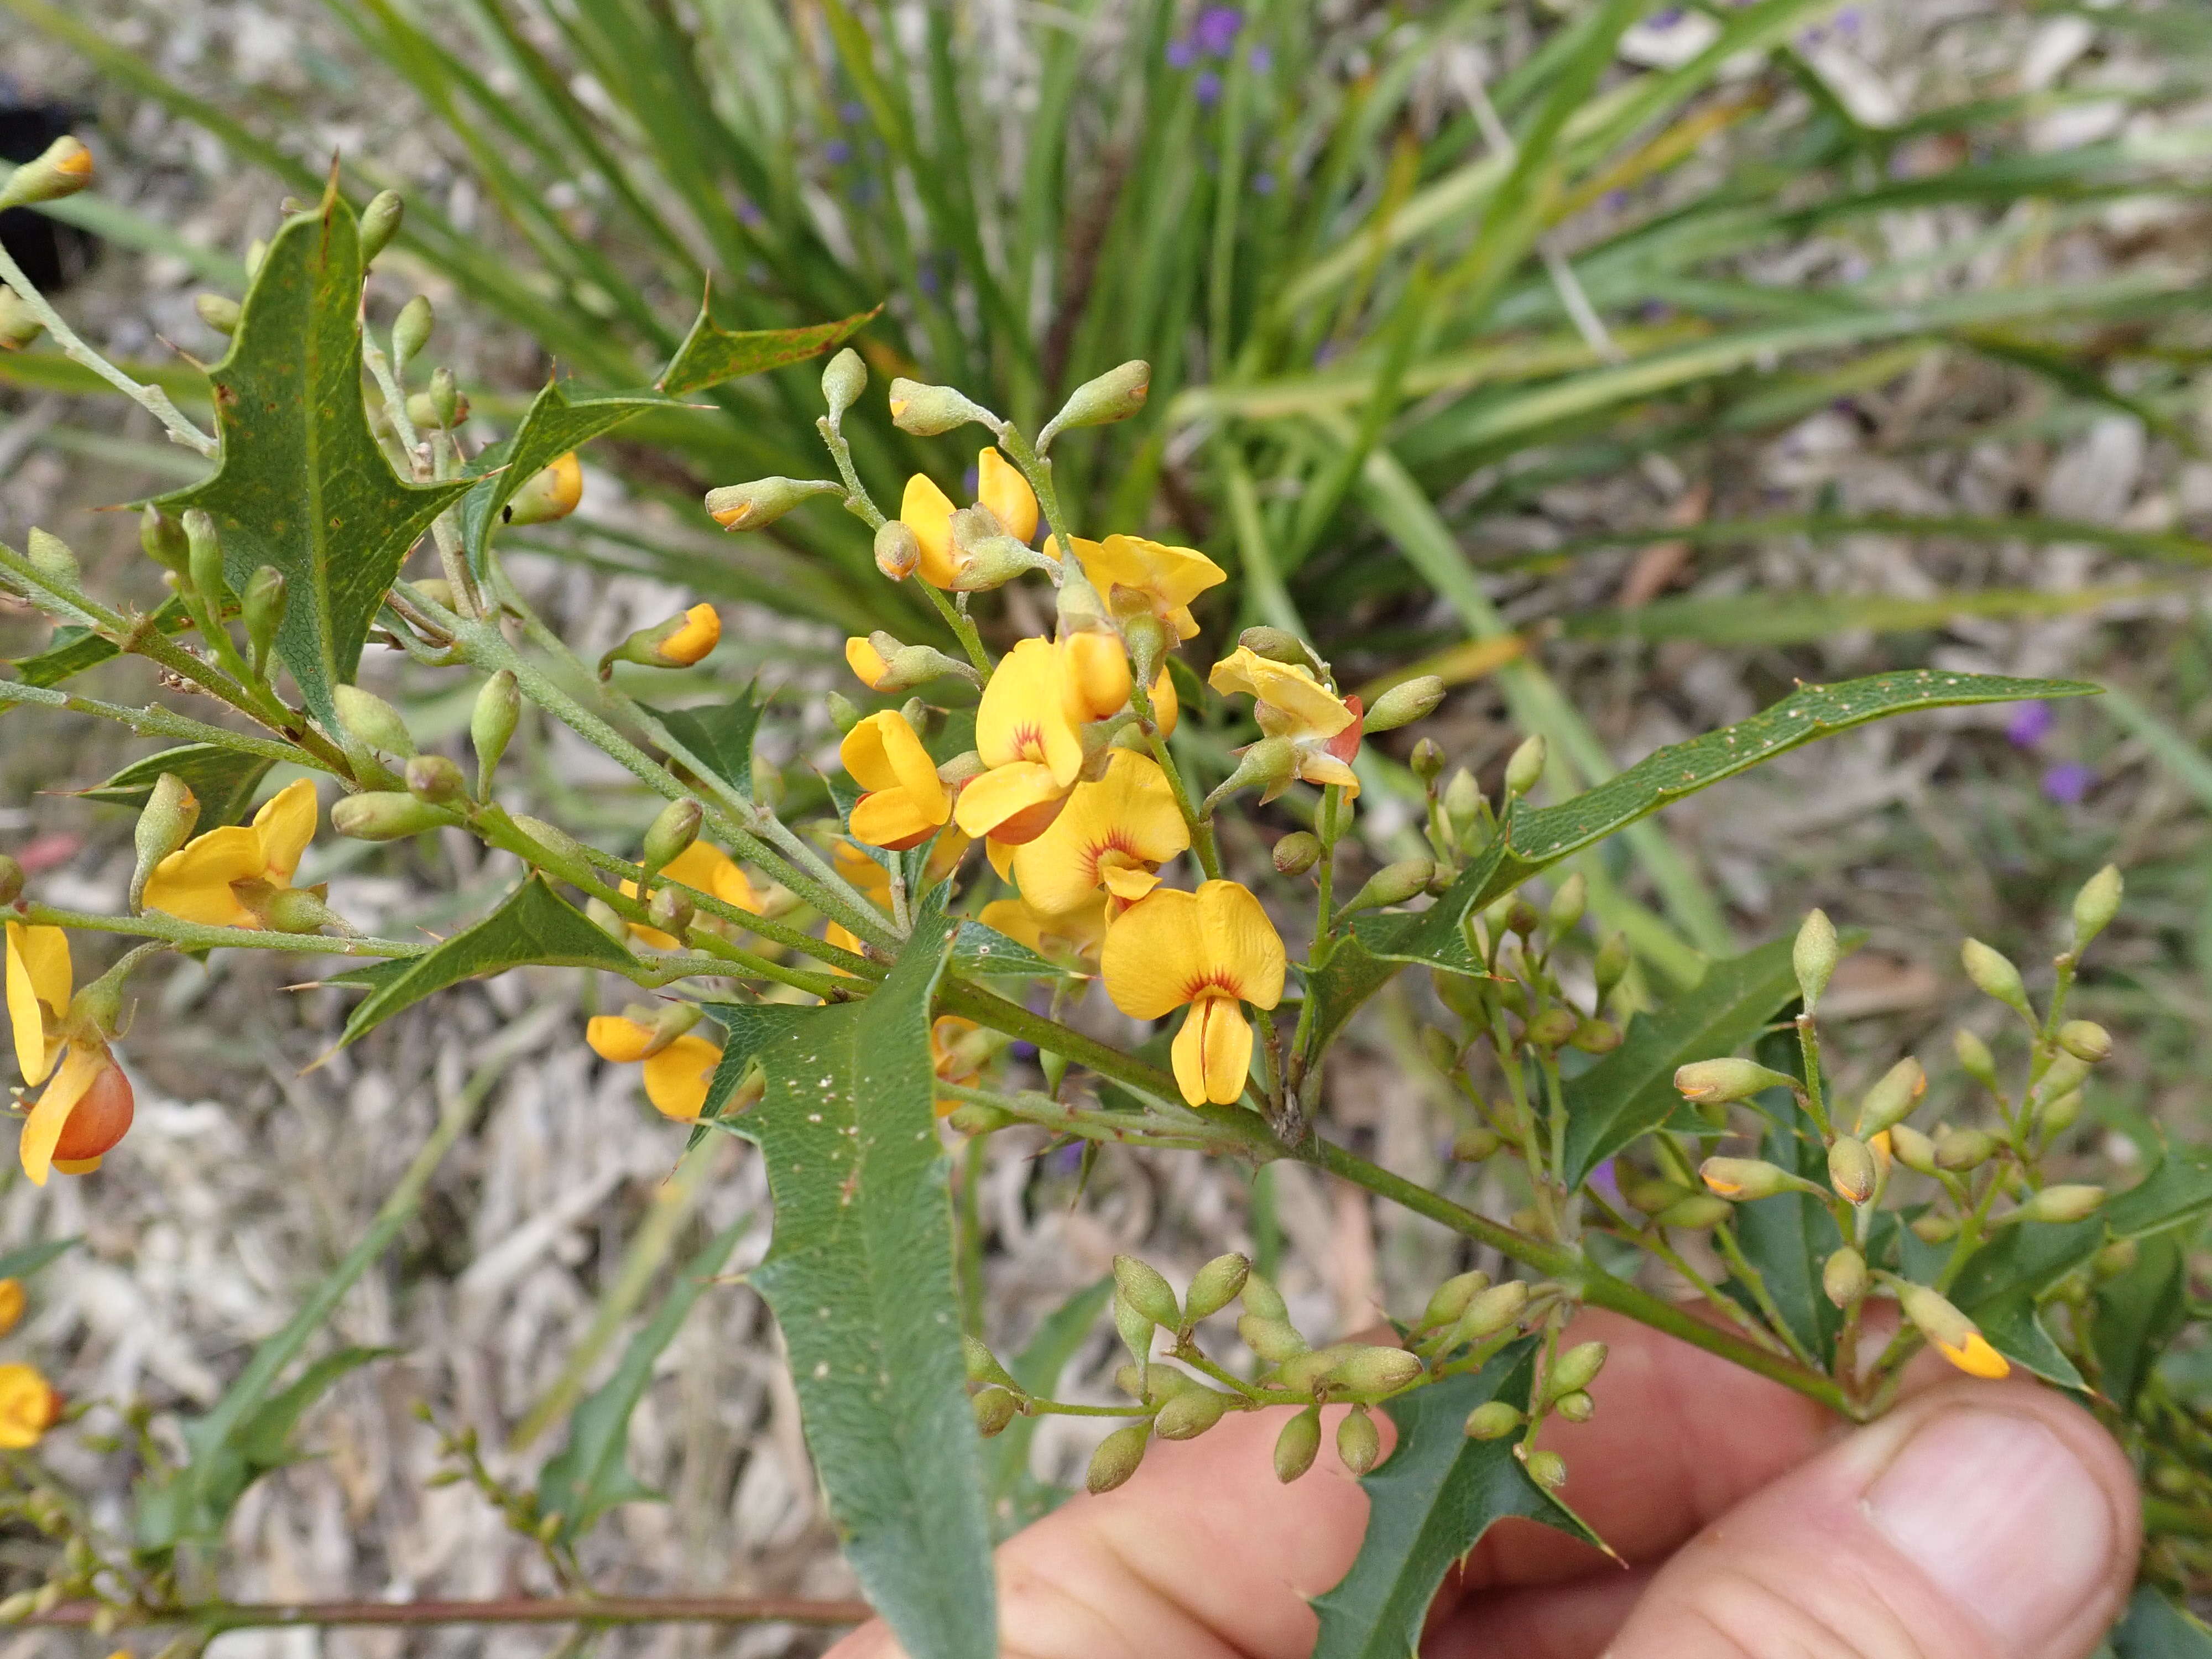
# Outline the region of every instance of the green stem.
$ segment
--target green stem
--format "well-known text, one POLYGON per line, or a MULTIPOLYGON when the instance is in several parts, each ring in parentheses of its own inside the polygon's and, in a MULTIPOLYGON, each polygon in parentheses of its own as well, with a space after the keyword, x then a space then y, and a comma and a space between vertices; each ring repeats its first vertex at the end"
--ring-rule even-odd
POLYGON ((1151 753, 1166 777, 1177 808, 1187 825, 1194 850, 1207 879, 1220 879, 1222 869, 1211 821, 1201 817, 1193 802, 1185 781, 1158 726, 1149 688, 1132 678, 1131 705, 1140 720, 1151 753))
POLYGON ((27 923, 158 939, 184 949, 235 948, 318 955, 354 956, 382 958, 413 958, 428 954, 434 945, 386 939, 289 933, 195 923, 154 912, 134 915, 109 915, 82 912, 26 902, 16 907, 19 914, 27 923))
POLYGON ((0 709, 13 704, 27 704, 93 715, 118 722, 141 735, 169 737, 190 743, 202 743, 314 769, 327 769, 320 757, 292 744, 240 732, 183 716, 159 705, 132 708, 76 694, 15 682, 0 682, 0 709))
POLYGON ((939 590, 926 582, 921 582, 921 588, 942 618, 955 634, 971 665, 987 679, 994 671, 994 665, 972 619, 939 590))

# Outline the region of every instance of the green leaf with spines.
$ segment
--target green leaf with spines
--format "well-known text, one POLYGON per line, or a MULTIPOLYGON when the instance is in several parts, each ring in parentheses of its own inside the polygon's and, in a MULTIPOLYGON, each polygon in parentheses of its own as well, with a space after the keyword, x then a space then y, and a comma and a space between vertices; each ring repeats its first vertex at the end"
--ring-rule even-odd
POLYGON ((1425 1619, 1446 1573, 1466 1557, 1495 1522, 1512 1516, 1533 1520, 1603 1547, 1587 1525, 1527 1474, 1512 1437, 1485 1442, 1467 1437, 1464 1419, 1475 1407, 1498 1398, 1524 1410, 1528 1404, 1540 1339, 1516 1340, 1480 1369, 1391 1399, 1383 1406, 1399 1431, 1391 1456, 1358 1483, 1370 1501, 1367 1528, 1359 1553, 1340 1583, 1312 1602, 1321 1621, 1313 1659, 1404 1659, 1417 1651, 1425 1619))
POLYGON ((963 975, 988 977, 1055 978, 1069 977, 1072 971, 998 931, 972 920, 962 920, 951 950, 951 966, 963 975))
POLYGON ((1659 750, 1600 785, 1556 806, 1537 809, 1516 801, 1499 838, 1473 857, 1444 895, 1419 912, 1359 920, 1312 982, 1319 1033, 1329 1036, 1406 962, 1427 963, 1464 973, 1471 959, 1461 931, 1464 920, 1550 866, 1626 828, 1668 804, 1814 740, 1880 719, 1937 708, 2094 695, 2100 688, 2084 683, 1911 670, 1877 675, 1832 685, 1805 685, 1747 721, 1659 750))
POLYGON ((915 1659, 992 1659, 997 1646, 982 1448, 966 1399, 947 1166, 936 1126, 928 1036, 931 999, 954 932, 941 915, 925 906, 890 975, 866 1000, 820 1008, 758 1053, 768 1085, 763 1102, 728 1124, 759 1146, 776 1212, 773 1249, 749 1279, 777 1315, 808 1438, 833 1519, 864 1593, 915 1659))
POLYGON ((2043 1323, 2034 1296, 2021 1291, 1976 1306, 1970 1315, 1992 1347, 2013 1364, 2060 1388, 2085 1392, 2087 1386, 2078 1369, 2058 1346, 2043 1323))
POLYGON ((625 974, 635 969, 637 958, 606 932, 553 892, 543 877, 533 873, 489 915, 394 972, 380 964, 371 993, 352 1010, 337 1046, 343 1048, 411 1004, 463 981, 527 965, 585 967, 625 974))
POLYGON ((2112 1632, 2110 1639, 2115 1659, 2212 1659, 2212 1630, 2189 1611, 2176 1606, 2163 1592, 2148 1584, 2138 1586, 2122 1621, 2112 1632))
POLYGON ((518 490, 547 465, 643 412, 671 406, 671 399, 656 392, 621 394, 571 401, 559 381, 550 381, 536 396, 514 434, 477 455, 467 471, 472 483, 460 507, 463 544, 471 568, 481 574, 492 535, 503 521, 503 510, 518 490))
POLYGON ((881 307, 833 322, 788 329, 732 332, 720 328, 712 319, 710 304, 703 303, 696 319, 656 384, 657 389, 672 398, 810 358, 838 347, 879 313, 881 307))
POLYGON ((702 1005, 723 1030, 722 1055, 709 1079, 708 1091, 688 1146, 696 1146, 723 1117, 729 1102, 763 1048, 788 1033, 819 1011, 799 1004, 706 1002, 702 1005))
POLYGON ((641 705, 720 780, 747 799, 752 797, 753 744, 759 724, 770 699, 754 683, 726 703, 666 709, 641 705))
POLYGON ((143 808, 161 774, 174 774, 189 787, 199 803, 198 829, 204 830, 234 823, 242 817, 260 783, 274 763, 270 758, 209 744, 193 744, 170 749, 130 763, 93 788, 82 792, 82 798, 131 808, 143 808))
POLYGON ((366 635, 410 548, 440 512, 471 487, 465 479, 419 486, 398 478, 372 434, 363 404, 360 305, 362 273, 354 210, 331 189, 316 210, 289 217, 267 247, 227 355, 209 371, 223 448, 214 477, 159 500, 173 515, 197 507, 210 514, 222 537, 225 577, 241 593, 256 568, 270 565, 287 579, 287 603, 273 648, 316 719, 337 731, 334 687, 352 678, 366 635))
POLYGON ((535 1493, 540 1516, 561 1516, 556 1537, 573 1544, 609 1509, 625 1502, 661 1499, 630 1473, 626 1456, 629 1421, 652 1381, 654 1364, 751 1223, 748 1215, 715 1236, 684 1266, 651 1321, 633 1336, 608 1379, 578 1404, 570 1419, 567 1442, 541 1470, 535 1493))

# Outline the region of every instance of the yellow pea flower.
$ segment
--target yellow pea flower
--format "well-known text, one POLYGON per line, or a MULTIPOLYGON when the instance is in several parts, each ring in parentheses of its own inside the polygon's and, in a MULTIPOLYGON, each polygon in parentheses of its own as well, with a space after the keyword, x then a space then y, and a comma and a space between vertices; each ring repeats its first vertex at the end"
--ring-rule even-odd
POLYGON ((58 1418, 64 1404, 62 1397, 35 1367, 22 1364, 0 1364, 0 1449, 21 1451, 35 1446, 58 1418))
POLYGON ((23 1169, 33 1183, 43 1186, 55 1168, 67 1174, 91 1173, 130 1128, 136 1107, 132 1086, 109 1050, 108 1036, 87 1018, 70 1018, 73 975, 65 931, 11 921, 6 922, 5 993, 16 1054, 26 1085, 47 1085, 24 1123, 18 1152, 23 1169))
POLYGON ((303 777, 285 787, 259 809, 249 824, 222 826, 195 837, 156 866, 144 889, 144 907, 190 921, 210 925, 258 929, 264 925, 259 915, 240 901, 232 884, 261 882, 276 888, 289 888, 301 859, 318 825, 319 808, 314 782, 303 777))
POLYGON ((1059 915, 1082 908, 1103 883, 1115 902, 1109 911, 1142 899, 1158 884, 1158 867, 1188 848, 1188 831, 1164 773, 1152 758, 1130 750, 1110 751, 1105 775, 1097 781, 1077 784, 1059 817, 1042 834, 1013 849, 1012 876, 1025 902, 1039 914, 1059 915))
MULTIPOLYGON (((1199 631, 1188 605, 1200 593, 1226 580, 1226 573, 1206 556, 1192 549, 1158 543, 1146 538, 1117 534, 1096 542, 1073 537, 1073 544, 1084 573, 1118 616, 1147 610, 1173 630, 1177 640, 1188 640, 1199 631)), ((1046 553, 1058 557, 1055 538, 1047 541, 1046 553)))
MULTIPOLYGON (((725 853, 705 841, 696 841, 660 871, 660 878, 678 883, 751 914, 760 914, 763 906, 760 896, 741 868, 725 853)), ((682 943, 666 933, 632 922, 627 926, 631 936, 653 947, 665 950, 678 950, 682 943)), ((635 897, 637 890, 635 882, 625 881, 620 886, 624 896, 635 897)))
POLYGON ((1108 930, 1107 894, 1097 889, 1077 908, 1053 915, 1040 911, 1019 897, 996 900, 984 906, 977 919, 980 923, 1051 959, 1096 962, 1108 930))
MULTIPOLYGON (((916 574, 929 585, 945 590, 953 587, 958 573, 950 525, 955 504, 933 481, 917 473, 908 479, 897 517, 913 531, 922 551, 916 574)), ((1039 520, 1039 506, 1025 477, 994 447, 986 447, 978 453, 977 503, 990 509, 1009 535, 1026 544, 1034 538, 1039 520)))
MULTIPOLYGON (((1129 707, 1133 678, 1125 645, 1118 634, 1101 629, 1082 629, 1058 641, 1071 718, 1079 725, 1110 719, 1129 707)), ((1179 703, 1170 672, 1164 664, 1150 692, 1155 717, 1163 736, 1172 735, 1179 715, 1179 703)))
POLYGON ((1287 738, 1292 746, 1295 775, 1317 785, 1338 785, 1352 798, 1358 794, 1359 782, 1349 763, 1356 754, 1360 737, 1361 710, 1357 698, 1340 699, 1303 665, 1276 662, 1243 646, 1214 665, 1208 681, 1212 689, 1225 695, 1247 694, 1255 697, 1255 718, 1266 737, 1287 738))
POLYGON ((903 850, 926 842, 951 815, 951 796, 921 741, 902 712, 880 712, 859 721, 841 744, 840 758, 846 770, 865 792, 852 811, 850 830, 855 840, 888 850, 903 850))
POLYGON ((712 652, 720 639, 721 627, 718 612, 711 605, 702 603, 690 607, 684 615, 681 626, 658 644, 659 654, 674 665, 686 666, 696 664, 712 652))
POLYGON ((1254 1036, 1239 1002, 1272 1010, 1280 999, 1286 968, 1285 949, 1255 896, 1234 881, 1208 880, 1194 893, 1163 888, 1131 907, 1109 926, 1103 953, 1103 972, 1109 998, 1125 1013, 1139 1019, 1158 1019, 1188 1004, 1190 1009, 1171 1046, 1174 1075, 1188 1103, 1233 1103, 1242 1097, 1249 1076, 1254 1036))
POLYGON ((1042 833, 1056 816, 1083 768, 1084 753, 1079 726, 1071 711, 1065 660, 1054 642, 1034 637, 1021 641, 1000 660, 984 690, 976 717, 976 748, 987 770, 963 787, 954 816, 966 834, 1017 845, 1042 833))
POLYGON ((709 1081, 723 1054, 720 1047, 688 1030, 670 1037, 650 1020, 635 1017, 651 1010, 632 1009, 619 1016, 596 1016, 587 1023, 586 1042, 599 1057, 615 1064, 641 1063, 648 1102, 664 1115, 684 1122, 696 1120, 705 1103, 709 1081))

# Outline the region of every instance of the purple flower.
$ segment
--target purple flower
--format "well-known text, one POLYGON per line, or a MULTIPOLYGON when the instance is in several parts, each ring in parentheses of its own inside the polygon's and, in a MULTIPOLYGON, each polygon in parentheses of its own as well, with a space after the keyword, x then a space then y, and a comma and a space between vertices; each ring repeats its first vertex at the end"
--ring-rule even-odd
POLYGON ((1826 30, 1818 25, 1800 31, 1796 42, 1802 48, 1809 48, 1818 45, 1825 37, 1826 30))
POLYGON ((1665 9, 1650 20, 1650 27, 1662 30, 1669 29, 1680 21, 1683 15, 1683 9, 1676 5, 1665 9))
POLYGON ((1252 71, 1256 75, 1266 75, 1272 67, 1272 52, 1265 44, 1255 44, 1248 52, 1248 63, 1252 71))
POLYGON ((856 124, 861 121, 866 114, 865 106, 856 100, 847 100, 839 106, 837 113, 840 119, 847 124, 856 124))
POLYGON ((734 210, 739 222, 749 227, 757 226, 764 222, 764 216, 760 209, 749 199, 740 199, 737 204, 734 210))
POLYGON ((2077 805, 2083 799, 2095 781, 2095 773, 2089 765, 2079 762, 2065 762, 2053 765, 2045 771, 2040 784, 2046 799, 2061 805, 2077 805))
POLYGON ((1262 171, 1255 174, 1250 180, 1250 187, 1254 193, 1261 196, 1272 196, 1276 187, 1276 180, 1273 173, 1262 171))
POLYGON ((824 145, 823 150, 823 158, 831 167, 841 167, 847 163, 852 157, 852 147, 848 142, 841 138, 829 140, 824 145))
POLYGON ((1189 68, 1195 60, 1196 50, 1188 40, 1177 40, 1170 42, 1166 49, 1166 60, 1170 69, 1182 70, 1189 68))
POLYGON ((1202 72, 1195 77, 1193 86, 1194 95, 1201 107, 1211 108, 1218 100, 1222 88, 1222 81, 1218 74, 1210 70, 1202 72))
POLYGON ((1856 38, 1862 25, 1862 16, 1858 8, 1851 5, 1839 11, 1833 21, 1838 31, 1848 38, 1856 38))
POLYGON ((980 485, 980 470, 975 466, 969 466, 963 474, 963 490, 972 500, 975 495, 980 485))
POLYGON ((1080 1172, 1085 1149, 1085 1144, 1079 1141, 1060 1147, 1053 1153, 1049 1161, 1049 1166, 1054 1173, 1062 1176, 1072 1176, 1080 1172))
MULTIPOLYGON (((926 295, 935 297, 940 290, 941 279, 934 259, 925 257, 917 264, 917 276, 919 286, 926 295)), ((971 485, 969 491, 972 497, 973 489, 971 485)))
POLYGON ((1229 55, 1243 21, 1242 12, 1234 7, 1214 5, 1200 10, 1194 27, 1192 38, 1199 48, 1210 56, 1224 58, 1229 55))
POLYGON ((1595 1191, 1609 1203, 1617 1206, 1622 1202, 1615 1158, 1609 1158, 1601 1161, 1591 1170, 1586 1179, 1588 1186, 1595 1191))
POLYGON ((2036 747, 2051 731, 2055 722, 2055 716, 2048 702, 2040 699, 2019 703, 2006 726, 2006 736, 2015 746, 2025 750, 2036 747))

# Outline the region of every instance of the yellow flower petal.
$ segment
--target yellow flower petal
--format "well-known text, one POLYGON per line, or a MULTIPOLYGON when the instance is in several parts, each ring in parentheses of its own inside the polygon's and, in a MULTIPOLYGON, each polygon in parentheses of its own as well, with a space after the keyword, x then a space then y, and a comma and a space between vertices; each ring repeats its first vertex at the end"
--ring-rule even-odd
POLYGON ((1127 903, 1133 903, 1150 894, 1160 884, 1158 876, 1142 865, 1122 865, 1113 862, 1110 857, 1099 864, 1100 878, 1108 890, 1116 898, 1127 903))
POLYGON ((1110 600, 1114 587, 1146 595, 1157 616, 1174 623, 1180 637, 1188 638, 1197 630, 1186 609, 1191 600, 1207 589, 1226 580, 1226 573, 1206 556, 1194 550, 1123 535, 1112 535, 1097 545, 1096 551, 1082 550, 1081 559, 1086 575, 1110 600))
POLYGON ((1014 860, 1018 849, 1012 844, 986 839, 985 842, 987 860, 1002 881, 1012 883, 1016 881, 1014 860))
POLYGON ((898 518, 914 532, 921 550, 917 573, 922 580, 939 588, 949 588, 955 578, 950 520, 955 506, 935 483, 922 474, 911 475, 904 490, 898 518))
POLYGON ((695 1034, 685 1034, 644 1061, 644 1082, 649 1102, 664 1115, 682 1121, 696 1120, 705 1103, 709 1081, 723 1054, 720 1048, 695 1034))
POLYGON ((996 769, 1018 762, 1039 763, 1049 768, 1059 787, 1071 787, 1082 768, 1083 754, 1080 736, 1067 713, 1063 659, 1051 641, 1027 638, 1018 642, 997 665, 978 705, 975 747, 987 767, 996 769))
POLYGON ((1286 968, 1285 952, 1279 934, 1253 893, 1238 884, 1223 879, 1204 882, 1194 896, 1198 922, 1202 934, 1201 957, 1207 977, 1231 994, 1263 1009, 1273 1009, 1279 1000, 1286 968))
POLYGON ((256 872, 278 885, 289 884, 317 827, 319 813, 317 793, 313 781, 303 777, 289 785, 258 810, 251 825, 259 842, 263 869, 256 872))
POLYGON ((1163 737, 1172 736, 1179 720, 1179 700, 1171 674, 1164 665, 1151 691, 1155 720, 1163 737))
POLYGON ((1128 705, 1132 680, 1127 650, 1119 635, 1109 631, 1085 630, 1072 635, 1059 643, 1071 719, 1079 724, 1108 719, 1128 705))
POLYGON ((78 1176, 97 1172, 103 1162, 104 1154, 86 1158, 72 1160, 57 1158, 52 1162, 52 1167, 54 1171, 72 1176, 78 1176))
POLYGON ((21 1364, 0 1364, 0 1447, 11 1450, 26 1450, 36 1445, 60 1413, 61 1402, 48 1382, 34 1367, 21 1364))
POLYGON ((36 1085, 46 1078, 55 1058, 46 1030, 49 1012, 57 1020, 68 1006, 73 985, 66 930, 9 921, 6 925, 6 998, 19 1066, 27 1085, 36 1085))
POLYGON ((1295 769, 1297 776, 1318 786, 1335 785, 1346 791, 1346 799, 1357 799, 1360 786, 1356 772, 1346 763, 1319 749, 1299 747, 1296 753, 1295 769))
POLYGON ((686 666, 696 664, 710 653, 720 642, 721 626, 718 612, 711 605, 702 603, 692 606, 685 612, 683 625, 657 647, 658 654, 668 662, 686 666))
POLYGON ((1969 1375, 1990 1380, 2002 1379, 2009 1374, 2010 1364, 1978 1330, 1967 1334, 1962 1345, 1957 1346, 1940 1341, 1935 1343, 1940 1352, 1957 1368, 1969 1375))
POLYGON ((1162 1018, 1202 990, 1206 979, 1199 902, 1195 894, 1164 887, 1127 909, 1109 925, 1101 960, 1109 997, 1121 1012, 1140 1020, 1162 1018))
POLYGON ((1039 505, 1024 476, 994 447, 986 447, 978 455, 977 501, 994 514, 1009 534, 1026 544, 1034 538, 1039 519, 1039 505))
POLYGON ((1186 1021, 1200 1024, 1200 1045, 1206 1100, 1218 1104, 1231 1104, 1242 1097, 1249 1079, 1254 1044, 1252 1028, 1234 998, 1211 995, 1197 1000, 1186 1021))
POLYGON ((848 637, 845 647, 845 657, 848 665, 861 683, 871 690, 876 690, 888 669, 888 662, 876 649, 868 636, 848 637))
POLYGON ((633 1063, 644 1059, 655 1034, 642 1023, 620 1016, 604 1015, 593 1017, 586 1024, 586 1043, 601 1059, 615 1063, 633 1063))
POLYGON ((855 842, 841 838, 832 849, 833 866, 839 875, 870 899, 878 908, 889 912, 890 885, 888 870, 855 842))
POLYGON ((54 1152, 70 1115, 103 1067, 112 1063, 104 1046, 87 1047, 71 1043, 61 1066, 25 1121, 18 1149, 23 1170, 35 1185, 44 1186, 52 1168, 54 1152))
POLYGON ((917 844, 933 832, 939 821, 927 816, 910 792, 893 787, 865 794, 853 807, 848 827, 852 836, 867 845, 899 851, 917 844))
POLYGON ((1140 899, 1154 884, 1151 879, 1133 882, 1141 866, 1162 864, 1188 848, 1188 832, 1165 775, 1151 757, 1127 750, 1109 751, 1105 775, 1095 782, 1079 783, 1070 794, 1066 808, 1044 833, 1016 850, 1012 872, 1024 899, 1044 914, 1068 911, 1085 902, 1102 879, 1114 884, 1103 861, 1110 860, 1120 867, 1121 884, 1113 885, 1117 896, 1140 899))
POLYGON ((1049 767, 1042 763, 1016 763, 998 767, 968 783, 961 792, 955 807, 955 819, 962 831, 972 836, 986 836, 1008 824, 1020 815, 1060 799, 1066 791, 1049 767))
POLYGON ((232 882, 263 878, 268 866, 259 830, 249 826, 224 826, 197 837, 161 861, 149 878, 143 896, 145 908, 204 925, 258 927, 259 920, 240 904, 230 889, 232 882))

